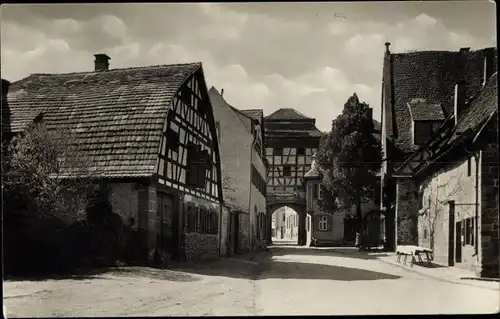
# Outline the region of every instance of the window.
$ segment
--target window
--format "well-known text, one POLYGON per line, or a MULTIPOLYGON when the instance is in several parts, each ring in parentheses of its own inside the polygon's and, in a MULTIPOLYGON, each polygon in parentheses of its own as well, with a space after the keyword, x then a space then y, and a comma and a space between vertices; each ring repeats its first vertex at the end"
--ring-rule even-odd
POLYGON ((286 216, 287 215, 283 214, 283 222, 287 221, 286 220, 286 216))
POLYGON ((175 131, 173 129, 169 128, 166 133, 167 144, 167 148, 174 151, 177 151, 179 147, 179 134, 175 131))
POLYGON ((290 165, 287 165, 283 166, 283 176, 291 176, 291 167, 290 165))
POLYGON ((306 151, 305 153, 305 148, 298 148, 297 150, 297 154, 300 155, 305 155, 306 151))
POLYGON ((427 239, 427 228, 424 228, 423 238, 426 239, 427 239))
POLYGON ((467 160, 467 176, 471 176, 472 167, 470 166, 472 166, 471 163, 472 165, 471 161, 471 157, 470 156, 467 160))
POLYGON ((319 184, 313 184, 313 199, 318 199, 319 191, 319 184))
POLYGON ((319 231, 325 231, 327 230, 328 222, 328 216, 321 216, 321 217, 319 221, 318 227, 319 231))
POLYGON ((468 218, 463 221, 463 222, 465 225, 465 239, 463 245, 474 245, 474 232, 475 234, 474 225, 474 219, 472 218, 468 218))
POLYGON ((273 151, 273 155, 279 156, 283 155, 283 149, 281 148, 274 148, 273 151))
POLYGON ((431 121, 414 121, 414 133, 413 131, 414 143, 416 145, 421 145, 425 143, 439 128, 441 126, 441 122, 431 121))

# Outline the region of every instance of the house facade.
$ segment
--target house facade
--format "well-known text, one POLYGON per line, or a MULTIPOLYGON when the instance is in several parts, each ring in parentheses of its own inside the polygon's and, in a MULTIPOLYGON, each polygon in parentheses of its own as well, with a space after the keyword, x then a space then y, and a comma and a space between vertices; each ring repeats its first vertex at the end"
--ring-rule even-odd
POLYGON ((93 178, 107 185, 111 192, 110 199, 114 212, 120 215, 123 221, 144 232, 141 251, 143 260, 151 260, 157 250, 165 259, 194 260, 218 258, 220 251, 222 192, 220 158, 215 122, 201 63, 194 63, 118 69, 109 69, 109 57, 104 54, 96 54, 94 71, 63 74, 33 74, 10 85, 5 106, 9 116, 8 133, 14 135, 21 132, 36 117, 40 117, 50 131, 65 128, 72 132, 84 155, 89 160, 93 178))
POLYGON ((391 54, 387 49, 384 65, 383 132, 382 137, 387 161, 383 167, 385 194, 384 207, 394 213, 393 218, 398 222, 393 232, 398 244, 418 244, 433 249, 436 261, 442 264, 473 270, 479 275, 485 277, 498 277, 498 168, 497 115, 496 48, 490 48, 474 51, 465 48, 457 52, 419 52, 404 54, 391 54))
POLYGON ((274 212, 273 217, 274 221, 273 234, 273 238, 277 240, 298 240, 298 214, 291 209, 287 207, 281 207, 274 212))
MULTIPOLYGON (((322 199, 322 183, 316 162, 313 156, 313 161, 312 168, 305 174, 306 196, 308 219, 306 223, 306 227, 308 234, 308 245, 313 246, 354 246, 358 224, 356 216, 356 207, 353 205, 351 209, 333 208, 329 211, 325 211, 317 202, 322 199)), ((383 242, 381 223, 378 204, 375 191, 371 200, 361 204, 362 217, 365 221, 366 235, 372 237, 370 241, 383 242)))
POLYGON ((407 193, 404 189, 405 180, 394 176, 394 170, 411 154, 419 149, 422 144, 438 129, 445 119, 453 115, 455 84, 464 80, 467 100, 476 95, 483 86, 486 78, 490 77, 496 70, 496 48, 488 48, 475 51, 465 48, 455 52, 445 51, 431 51, 404 53, 390 53, 390 43, 386 43, 386 50, 384 58, 382 91, 381 140, 383 155, 383 162, 381 170, 381 208, 386 217, 386 233, 387 245, 393 249, 399 244, 417 243, 416 225, 418 217, 403 216, 401 211, 396 217, 396 202, 400 204, 399 208, 402 209, 402 201, 398 201, 397 197, 407 193), (397 183, 401 184, 397 192, 397 183))
POLYGON ((222 165, 223 187, 223 194, 227 205, 232 214, 231 223, 235 224, 229 237, 231 250, 239 252, 250 250, 265 245, 266 238, 264 225, 266 210, 266 185, 265 178, 267 171, 263 155, 263 130, 262 126, 263 114, 262 110, 239 110, 227 103, 221 93, 220 94, 213 86, 209 91, 210 100, 213 107, 219 140, 222 165))
POLYGON ((306 225, 305 192, 303 181, 305 173, 311 168, 312 156, 317 150, 321 133, 315 126, 315 120, 291 108, 282 108, 264 118, 266 156, 269 167, 267 175, 267 209, 269 213, 268 220, 271 221, 271 214, 281 207, 287 206, 296 211, 299 216, 298 229, 298 242, 300 246, 306 244, 306 225))

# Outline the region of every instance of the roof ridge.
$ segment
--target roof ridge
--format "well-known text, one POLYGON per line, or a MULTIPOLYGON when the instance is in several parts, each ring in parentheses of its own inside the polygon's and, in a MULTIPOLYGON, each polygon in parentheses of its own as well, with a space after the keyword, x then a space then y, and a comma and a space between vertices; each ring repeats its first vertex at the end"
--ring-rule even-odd
MULTIPOLYGON (((131 70, 146 69, 150 69, 162 67, 169 67, 195 65, 202 66, 202 62, 192 62, 188 63, 163 64, 153 65, 139 66, 123 68, 119 68, 111 69, 104 71, 85 71, 65 73, 32 73, 28 76, 44 76, 48 75, 67 76, 72 76, 81 74, 98 73, 107 73, 117 71, 131 70)), ((20 81, 23 79, 19 80, 20 81)))

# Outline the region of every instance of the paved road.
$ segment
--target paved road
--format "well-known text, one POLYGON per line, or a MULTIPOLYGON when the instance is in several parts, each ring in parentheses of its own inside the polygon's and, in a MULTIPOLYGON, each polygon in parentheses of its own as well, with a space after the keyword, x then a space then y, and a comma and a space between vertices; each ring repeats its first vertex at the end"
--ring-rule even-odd
POLYGON ((478 285, 450 283, 423 276, 406 269, 385 263, 378 258, 362 253, 340 253, 342 250, 296 247, 289 245, 274 246, 267 252, 198 265, 190 264, 172 265, 168 271, 146 268, 122 268, 91 275, 87 274, 70 279, 8 281, 4 283, 4 303, 9 317, 64 316, 151 316, 187 315, 199 316, 210 315, 255 315, 330 314, 386 314, 491 313, 497 311, 499 303, 498 283, 478 285))

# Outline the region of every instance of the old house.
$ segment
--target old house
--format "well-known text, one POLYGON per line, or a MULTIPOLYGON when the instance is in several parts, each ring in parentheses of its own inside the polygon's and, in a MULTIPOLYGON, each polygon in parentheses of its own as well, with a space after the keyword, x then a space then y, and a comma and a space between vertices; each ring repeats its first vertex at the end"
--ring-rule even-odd
POLYGON ((497 124, 494 115, 497 111, 496 62, 497 51, 494 47, 471 52, 468 47, 456 52, 433 51, 402 54, 390 54, 388 44, 384 64, 382 127, 382 142, 386 160, 383 166, 384 198, 383 206, 398 224, 393 229, 398 244, 418 244, 434 248, 436 261, 474 270, 482 276, 498 276, 498 155, 496 135, 497 124))
MULTIPOLYGON (((314 155, 311 169, 305 174, 306 196, 306 203, 308 215, 306 222, 306 227, 308 234, 308 245, 319 246, 353 246, 355 242, 355 237, 358 230, 358 224, 356 218, 356 208, 354 205, 349 209, 342 208, 340 204, 326 212, 317 202, 322 198, 322 182, 314 155)), ((381 242, 382 238, 380 220, 378 196, 376 192, 372 192, 367 198, 372 198, 361 204, 362 216, 365 220, 364 224, 367 236, 375 237, 370 242, 381 242)))
POLYGON ((485 82, 483 88, 474 96, 467 100, 464 82, 455 85, 454 113, 444 120, 433 135, 401 165, 396 170, 395 175, 403 177, 411 176, 406 185, 414 188, 414 192, 404 205, 414 205, 418 221, 417 235, 419 245, 434 249, 434 259, 442 264, 471 270, 484 277, 499 277, 498 248, 499 241, 498 230, 498 164, 497 115, 498 111, 497 72, 485 82))
POLYGON ((405 53, 391 53, 389 49, 390 43, 386 43, 386 50, 384 58, 382 93, 382 110, 381 119, 382 123, 381 141, 383 153, 383 160, 381 172, 382 198, 381 208, 386 216, 386 237, 388 246, 395 249, 396 239, 398 244, 416 243, 417 239, 416 225, 417 217, 403 212, 403 204, 406 200, 405 179, 394 176, 394 170, 414 152, 438 129, 442 121, 453 114, 455 85, 464 80, 467 99, 476 95, 483 86, 486 79, 496 71, 496 48, 490 48, 474 51, 464 48, 454 52, 448 51, 429 51, 405 53), (396 208, 399 212, 396 218, 396 208))
POLYGON ((273 213, 274 225, 272 230, 274 239, 279 240, 289 240, 296 241, 298 238, 298 214, 288 207, 285 206, 278 209, 273 213))
POLYGON ((231 212, 229 236, 229 252, 240 252, 256 248, 265 245, 266 239, 265 229, 266 199, 266 183, 265 179, 267 172, 263 152, 263 110, 239 110, 226 102, 222 95, 224 90, 219 93, 213 86, 209 91, 209 95, 213 108, 219 139, 223 180, 222 181, 225 201, 231 212))
POLYGON ((311 168, 312 156, 317 150, 321 134, 315 124, 315 120, 291 108, 281 108, 264 118, 266 155, 269 166, 267 177, 267 199, 268 221, 272 213, 281 207, 287 206, 293 209, 299 215, 298 230, 298 245, 306 245, 306 221, 307 217, 304 185, 303 180, 305 173, 311 168))
POLYGON ((201 63, 194 63, 113 69, 109 69, 109 57, 104 54, 95 54, 95 70, 88 72, 61 74, 34 74, 11 84, 8 93, 9 119, 8 134, 20 133, 40 113, 48 129, 67 128, 74 134, 86 157, 90 159, 94 178, 107 184, 110 190, 113 209, 123 220, 144 231, 143 259, 151 258, 156 249, 167 259, 171 257, 182 260, 216 258, 219 254, 220 215, 222 199, 220 158, 215 122, 201 63))

